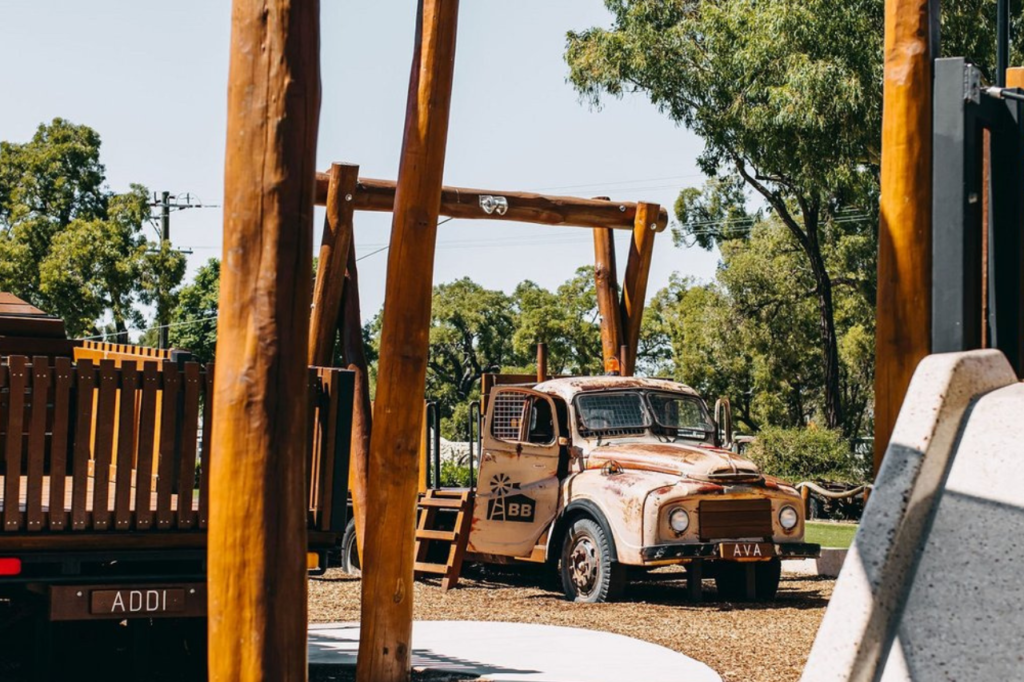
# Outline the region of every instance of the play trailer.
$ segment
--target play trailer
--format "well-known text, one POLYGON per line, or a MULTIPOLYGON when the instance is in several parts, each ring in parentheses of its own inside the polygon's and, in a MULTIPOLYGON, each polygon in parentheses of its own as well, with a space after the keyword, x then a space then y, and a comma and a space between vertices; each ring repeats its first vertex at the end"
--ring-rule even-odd
MULTIPOLYGON (((48 623, 55 621, 205 617, 210 463, 217 458, 208 438, 212 428, 213 366, 193 362, 187 353, 125 345, 67 340, 63 322, 8 294, 0 293, 0 598, 22 606, 22 611, 48 623)), ((314 571, 324 566, 322 557, 339 542, 347 521, 346 492, 353 388, 351 371, 313 367, 308 370, 309 419, 306 468, 308 565, 314 571)))

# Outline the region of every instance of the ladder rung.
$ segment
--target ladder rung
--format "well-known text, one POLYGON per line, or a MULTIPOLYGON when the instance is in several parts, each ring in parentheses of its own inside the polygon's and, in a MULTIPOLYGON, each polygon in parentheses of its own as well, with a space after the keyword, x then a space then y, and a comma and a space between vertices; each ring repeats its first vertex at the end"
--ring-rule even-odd
POLYGON ((468 491, 464 489, 438 489, 427 492, 434 497, 455 498, 460 499, 468 497, 468 491))
POLYGON ((423 498, 419 500, 419 505, 425 507, 431 507, 451 509, 459 509, 463 502, 458 498, 423 498))
POLYGON ((416 539, 421 540, 432 540, 452 542, 456 540, 457 535, 455 531, 451 531, 427 529, 418 529, 416 533, 416 539))
POLYGON ((437 564, 421 562, 415 562, 414 569, 417 572, 438 574, 443 576, 447 571, 447 565, 443 564, 437 564))

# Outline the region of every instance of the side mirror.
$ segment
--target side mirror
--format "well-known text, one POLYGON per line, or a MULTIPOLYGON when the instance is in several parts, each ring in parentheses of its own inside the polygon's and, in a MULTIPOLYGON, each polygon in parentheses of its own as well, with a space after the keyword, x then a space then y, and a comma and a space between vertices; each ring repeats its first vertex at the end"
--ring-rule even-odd
POLYGON ((731 404, 728 398, 722 397, 716 401, 714 412, 714 418, 716 426, 716 444, 720 447, 731 449, 733 442, 733 428, 732 421, 731 404))

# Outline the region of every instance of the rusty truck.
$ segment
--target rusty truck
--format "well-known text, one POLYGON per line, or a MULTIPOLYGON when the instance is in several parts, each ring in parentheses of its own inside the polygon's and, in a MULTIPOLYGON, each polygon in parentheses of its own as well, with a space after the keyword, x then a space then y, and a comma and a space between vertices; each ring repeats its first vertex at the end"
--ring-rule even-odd
MULTIPOLYGON (((488 563, 542 563, 558 571, 566 598, 576 601, 601 602, 622 594, 631 573, 668 565, 684 565, 691 597, 700 599, 702 579, 713 579, 722 599, 774 599, 779 585, 782 559, 816 557, 821 547, 804 542, 804 508, 796 488, 760 471, 754 463, 730 450, 731 418, 727 401, 719 402, 714 416, 703 399, 690 387, 673 381, 621 376, 554 378, 538 383, 500 384, 509 378, 496 375, 485 381, 477 483, 471 490, 427 490, 421 498, 417 571, 444 573, 424 561, 429 540, 452 541, 451 558, 488 563), (461 499, 464 518, 439 531, 429 516, 447 500, 461 499)), ((344 567, 354 571, 353 542, 343 554, 344 567)), ((461 509, 453 500, 450 509, 461 509)))

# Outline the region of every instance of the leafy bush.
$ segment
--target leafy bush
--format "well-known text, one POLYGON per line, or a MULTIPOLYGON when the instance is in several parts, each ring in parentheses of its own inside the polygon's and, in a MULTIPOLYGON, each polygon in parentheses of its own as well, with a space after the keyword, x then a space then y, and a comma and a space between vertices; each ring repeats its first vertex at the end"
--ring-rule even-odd
POLYGON ((470 470, 468 465, 460 465, 453 461, 442 461, 441 466, 441 487, 470 487, 470 470))
POLYGON ((762 430, 747 452, 747 456, 759 466, 764 473, 779 477, 792 483, 808 480, 827 480, 851 483, 862 483, 866 476, 851 451, 850 445, 837 430, 812 427, 805 428, 790 428, 768 427, 762 430))

